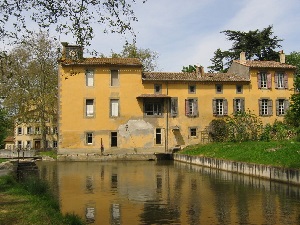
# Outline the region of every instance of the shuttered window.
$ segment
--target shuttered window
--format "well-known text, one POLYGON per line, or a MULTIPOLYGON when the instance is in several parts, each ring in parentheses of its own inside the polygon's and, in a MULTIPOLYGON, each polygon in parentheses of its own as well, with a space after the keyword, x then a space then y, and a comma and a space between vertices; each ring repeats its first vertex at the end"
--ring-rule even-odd
POLYGON ((193 117, 198 116, 198 100, 194 98, 192 99, 186 99, 185 102, 185 112, 186 116, 190 116, 193 117))
POLYGON ((213 115, 216 116, 221 116, 228 115, 228 103, 226 99, 213 99, 212 105, 213 109, 213 115))
POLYGON ((272 75, 269 73, 264 72, 260 72, 257 74, 258 88, 261 89, 271 89, 272 85, 272 75))
POLYGON ((276 73, 275 74, 275 88, 278 89, 287 89, 288 87, 288 75, 286 73, 282 72, 278 72, 276 73))
POLYGON ((176 117, 178 114, 178 98, 171 98, 170 107, 170 113, 172 117, 176 117))
POLYGON ((234 113, 243 112, 245 111, 245 100, 242 98, 237 98, 233 99, 233 107, 234 113))
POLYGON ((268 99, 259 99, 259 115, 262 116, 269 116, 273 115, 273 104, 272 100, 268 99))
POLYGON ((287 110, 288 110, 289 106, 289 101, 286 99, 277 99, 276 102, 276 114, 277 116, 281 116, 285 115, 287 110))

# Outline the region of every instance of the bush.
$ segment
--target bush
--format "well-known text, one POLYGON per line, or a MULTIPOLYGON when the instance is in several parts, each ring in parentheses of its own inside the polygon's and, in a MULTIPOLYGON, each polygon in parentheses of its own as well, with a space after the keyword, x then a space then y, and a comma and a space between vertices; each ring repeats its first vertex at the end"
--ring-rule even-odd
POLYGON ((264 141, 277 140, 288 140, 295 137, 296 133, 294 129, 286 123, 279 121, 276 120, 273 124, 274 125, 267 124, 264 128, 260 139, 264 141))
POLYGON ((221 142, 226 141, 228 136, 228 132, 227 128, 226 123, 224 120, 220 119, 215 119, 214 121, 213 119, 209 125, 209 134, 211 138, 214 142, 221 142))
POLYGON ((226 123, 228 128, 228 137, 229 141, 236 142, 240 142, 252 140, 258 140, 261 134, 262 130, 263 127, 262 122, 256 115, 251 113, 250 110, 247 112, 243 112, 232 115, 234 116, 229 117, 226 119, 226 123))

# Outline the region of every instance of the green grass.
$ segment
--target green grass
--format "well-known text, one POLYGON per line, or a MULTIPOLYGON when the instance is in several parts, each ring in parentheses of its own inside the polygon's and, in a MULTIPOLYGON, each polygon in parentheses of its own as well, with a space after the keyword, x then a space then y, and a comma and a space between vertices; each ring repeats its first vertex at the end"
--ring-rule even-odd
POLYGON ((48 151, 41 151, 37 153, 37 155, 44 156, 48 156, 54 159, 57 159, 57 151, 55 150, 52 150, 48 151))
POLYGON ((59 208, 59 202, 51 194, 47 183, 36 178, 32 178, 20 183, 15 180, 13 176, 9 175, 10 176, 0 176, 0 224, 13 225, 25 224, 46 225, 55 224, 62 225, 66 224, 75 225, 84 223, 79 217, 73 214, 61 215, 59 208))
POLYGON ((0 159, 0 163, 8 161, 7 159, 0 159))
POLYGON ((256 141, 251 142, 233 143, 225 142, 227 143, 211 143, 204 145, 200 145, 190 146, 184 149, 180 152, 181 154, 194 155, 199 155, 203 156, 237 161, 253 163, 276 166, 290 168, 300 169, 300 142, 292 141, 272 141, 268 142, 256 141))

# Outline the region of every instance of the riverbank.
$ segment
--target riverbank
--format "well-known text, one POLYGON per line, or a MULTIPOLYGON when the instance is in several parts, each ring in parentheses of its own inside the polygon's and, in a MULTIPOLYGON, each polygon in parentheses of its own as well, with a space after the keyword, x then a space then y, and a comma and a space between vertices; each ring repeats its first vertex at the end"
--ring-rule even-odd
POLYGON ((77 216, 68 214, 63 216, 60 212, 58 200, 53 197, 47 184, 43 181, 31 179, 21 183, 16 182, 12 175, 0 176, 0 224, 12 225, 25 224, 45 225, 56 224, 60 225, 69 224, 84 224, 77 216))

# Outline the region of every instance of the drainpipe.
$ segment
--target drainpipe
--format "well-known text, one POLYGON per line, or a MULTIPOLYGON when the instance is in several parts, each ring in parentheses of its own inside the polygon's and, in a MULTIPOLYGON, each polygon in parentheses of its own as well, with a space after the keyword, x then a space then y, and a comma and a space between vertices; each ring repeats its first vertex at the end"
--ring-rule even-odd
MULTIPOLYGON (((165 131, 166 129, 165 142, 165 151, 167 154, 168 150, 168 139, 169 133, 168 135, 169 129, 169 100, 167 97, 166 101, 167 101, 166 107, 167 105, 167 112, 166 123, 166 127, 165 131)), ((166 89, 167 93, 166 93, 168 96, 168 82, 166 82, 166 89)))

